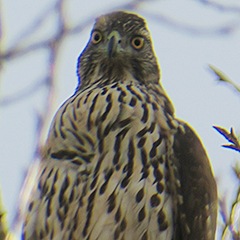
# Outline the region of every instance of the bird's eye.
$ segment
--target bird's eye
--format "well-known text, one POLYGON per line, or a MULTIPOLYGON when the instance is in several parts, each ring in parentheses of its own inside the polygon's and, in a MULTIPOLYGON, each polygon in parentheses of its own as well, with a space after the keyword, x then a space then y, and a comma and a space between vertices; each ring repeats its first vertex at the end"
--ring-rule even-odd
POLYGON ((102 39, 102 34, 98 31, 94 31, 92 34, 91 41, 94 45, 95 44, 99 43, 102 39))
POLYGON ((138 49, 137 50, 142 48, 144 43, 144 39, 145 38, 141 37, 137 36, 139 37, 135 37, 131 40, 131 44, 134 49, 138 49))

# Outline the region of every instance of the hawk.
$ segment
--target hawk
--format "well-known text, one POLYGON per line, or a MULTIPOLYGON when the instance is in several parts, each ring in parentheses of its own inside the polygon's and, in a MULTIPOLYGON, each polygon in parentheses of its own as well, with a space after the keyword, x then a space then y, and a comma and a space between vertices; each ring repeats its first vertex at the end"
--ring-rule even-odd
POLYGON ((173 106, 160 83, 160 72, 157 60, 153 50, 150 34, 142 17, 122 11, 118 11, 97 18, 88 43, 79 58, 77 71, 79 78, 79 84, 74 94, 60 107, 53 120, 47 141, 43 149, 36 182, 29 199, 22 229, 22 239, 29 240, 165 240, 213 240, 215 235, 217 208, 217 196, 216 185, 205 149, 196 134, 187 123, 175 118, 173 106))

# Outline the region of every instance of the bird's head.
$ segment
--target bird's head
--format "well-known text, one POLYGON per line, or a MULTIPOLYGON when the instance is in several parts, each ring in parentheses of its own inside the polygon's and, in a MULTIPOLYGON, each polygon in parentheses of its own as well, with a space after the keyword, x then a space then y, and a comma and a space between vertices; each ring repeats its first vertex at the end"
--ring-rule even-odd
POLYGON ((80 84, 79 88, 84 88, 92 85, 93 83, 98 82, 105 84, 117 81, 124 81, 127 79, 135 79, 143 84, 153 83, 157 83, 160 77, 160 73, 158 65, 152 46, 151 37, 144 20, 137 15, 119 11, 98 17, 92 31, 90 39, 86 47, 80 55, 78 63, 78 74, 80 78, 80 84))

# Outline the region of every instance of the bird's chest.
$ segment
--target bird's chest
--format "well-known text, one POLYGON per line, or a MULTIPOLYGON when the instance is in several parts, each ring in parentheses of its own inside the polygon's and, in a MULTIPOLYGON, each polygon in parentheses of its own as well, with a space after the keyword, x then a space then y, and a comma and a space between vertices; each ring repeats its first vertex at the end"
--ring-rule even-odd
MULTIPOLYGON (((81 210, 79 214, 79 224, 77 232, 81 232, 84 238, 89 239, 171 239, 172 227, 172 200, 169 192, 168 157, 171 153, 172 135, 167 133, 168 124, 161 105, 157 102, 156 97, 149 94, 142 89, 131 85, 115 85, 92 91, 69 100, 64 106, 60 117, 55 119, 55 132, 57 141, 61 141, 62 147, 68 151, 77 153, 73 158, 68 160, 76 169, 80 173, 84 171, 85 175, 81 178, 84 192, 79 193, 81 200, 81 210)), ((52 152, 55 145, 53 143, 52 152)))

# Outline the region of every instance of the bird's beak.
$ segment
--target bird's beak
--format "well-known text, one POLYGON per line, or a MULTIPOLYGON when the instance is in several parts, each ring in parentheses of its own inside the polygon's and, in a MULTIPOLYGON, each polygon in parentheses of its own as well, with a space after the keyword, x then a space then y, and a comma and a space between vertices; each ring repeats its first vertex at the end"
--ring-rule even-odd
POLYGON ((120 43, 121 43, 121 36, 118 31, 115 30, 111 32, 108 37, 108 42, 109 40, 108 46, 108 50, 107 48, 108 53, 108 57, 111 58, 115 57, 117 52, 118 52, 120 43))

